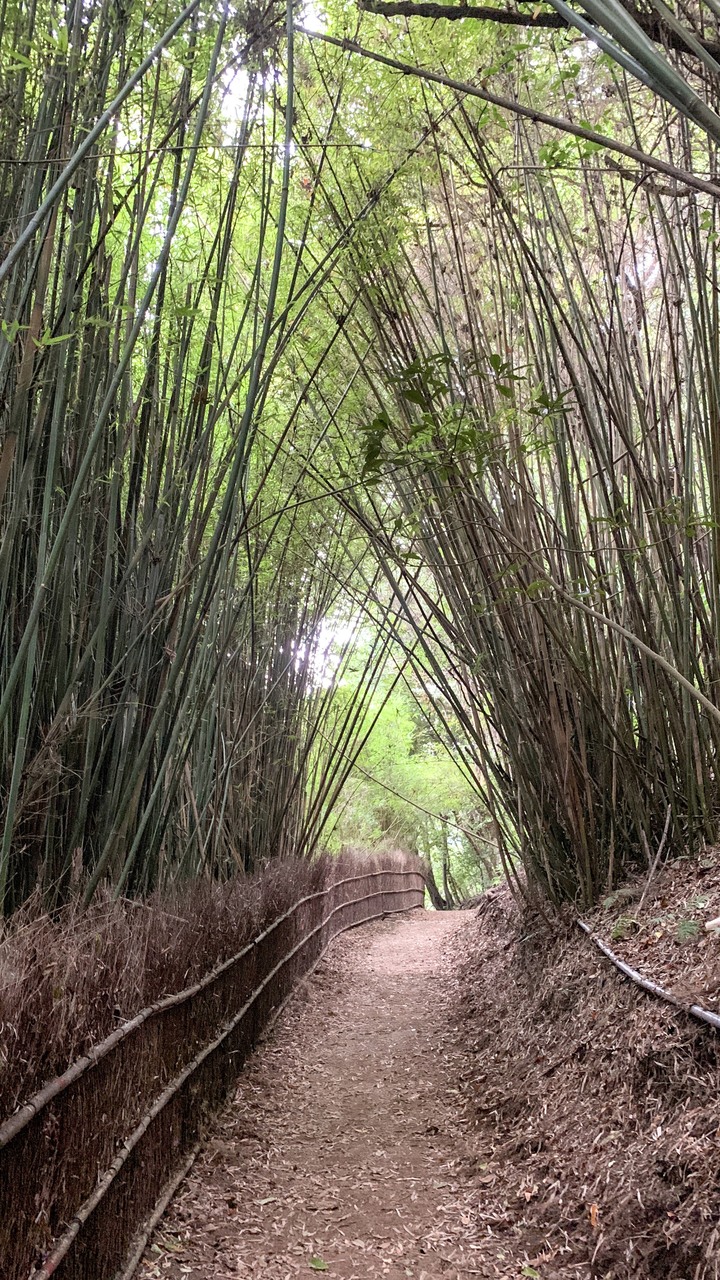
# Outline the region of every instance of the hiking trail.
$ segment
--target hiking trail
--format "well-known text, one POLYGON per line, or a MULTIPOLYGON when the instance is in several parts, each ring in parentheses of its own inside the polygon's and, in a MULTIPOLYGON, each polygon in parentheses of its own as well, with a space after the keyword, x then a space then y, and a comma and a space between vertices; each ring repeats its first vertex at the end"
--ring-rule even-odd
POLYGON ((418 911, 351 931, 333 943, 313 975, 302 982, 277 1024, 246 1063, 234 1096, 151 1241, 136 1275, 208 1280, 260 1275, 274 1280, 323 1273, 346 1280, 457 1278, 479 1273, 472 1245, 474 1222, 471 1186, 463 1170, 467 1152, 459 1088, 460 1050, 448 1019, 447 984, 453 969, 449 941, 467 926, 467 915, 418 911))

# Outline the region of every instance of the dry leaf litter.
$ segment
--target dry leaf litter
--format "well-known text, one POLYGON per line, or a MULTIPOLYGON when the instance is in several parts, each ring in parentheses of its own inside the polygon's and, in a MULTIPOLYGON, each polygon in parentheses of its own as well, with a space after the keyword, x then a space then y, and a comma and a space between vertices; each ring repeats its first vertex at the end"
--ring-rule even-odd
MULTIPOLYGON (((569 921, 547 923, 518 909, 506 888, 492 890, 473 913, 418 913, 365 927, 338 939, 244 1069, 236 1094, 156 1232, 137 1271, 140 1277, 203 1280, 261 1276, 276 1280, 321 1273, 350 1280, 413 1277, 417 1280, 459 1280, 472 1274, 490 1279, 718 1280, 720 1273, 720 1094, 716 1036, 623 980, 569 921)), ((720 944, 706 933, 695 949, 697 973, 708 971, 707 948, 720 944)), ((591 923, 609 938, 617 903, 591 923)), ((642 910, 667 890, 660 876, 642 910)))

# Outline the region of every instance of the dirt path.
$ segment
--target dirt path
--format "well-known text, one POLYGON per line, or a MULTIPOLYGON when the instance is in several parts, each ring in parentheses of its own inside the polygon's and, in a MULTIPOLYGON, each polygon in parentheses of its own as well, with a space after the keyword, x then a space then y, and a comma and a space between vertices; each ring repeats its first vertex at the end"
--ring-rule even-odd
POLYGON ((222 1280, 226 1277, 261 1276, 274 1280, 323 1272, 346 1280, 458 1278, 480 1273, 471 1238, 476 1224, 470 1187, 463 1172, 467 1151, 458 1090, 459 1050, 448 1021, 446 986, 452 968, 446 943, 467 925, 467 916, 418 912, 358 929, 335 942, 315 974, 302 987, 264 1045, 252 1057, 213 1139, 176 1197, 138 1271, 139 1276, 222 1280))

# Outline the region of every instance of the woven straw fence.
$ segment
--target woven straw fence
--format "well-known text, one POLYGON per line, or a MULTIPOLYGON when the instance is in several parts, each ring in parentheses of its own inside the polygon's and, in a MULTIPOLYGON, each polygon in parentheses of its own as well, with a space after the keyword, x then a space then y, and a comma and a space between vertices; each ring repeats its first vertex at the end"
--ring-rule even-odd
POLYGON ((128 1275, 144 1241, 143 1225, 163 1206, 195 1151, 206 1124, 226 1098, 250 1049, 300 977, 309 972, 334 936, 359 923, 423 905, 423 878, 417 871, 383 870, 345 878, 301 899, 241 951, 194 986, 151 1005, 121 1027, 44 1088, 0 1128, 0 1280, 43 1280, 51 1275, 67 1280, 111 1280, 128 1275))

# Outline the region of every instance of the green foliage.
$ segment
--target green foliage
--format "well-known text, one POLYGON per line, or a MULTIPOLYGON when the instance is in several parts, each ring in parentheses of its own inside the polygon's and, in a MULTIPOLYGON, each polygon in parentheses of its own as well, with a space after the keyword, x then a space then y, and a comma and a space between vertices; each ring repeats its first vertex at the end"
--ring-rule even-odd
POLYGON ((676 927, 675 934, 678 941, 683 943, 695 940, 700 936, 700 927, 697 921, 690 919, 684 919, 679 921, 676 927))
MULTIPOLYGON (((393 168, 392 200, 378 202, 344 263, 349 293, 358 293, 357 334, 370 334, 358 368, 369 402, 355 417, 362 479, 374 482, 347 501, 369 538, 414 639, 413 670, 459 727, 479 806, 494 816, 493 836, 510 874, 517 859, 552 898, 592 901, 630 870, 645 866, 671 813, 669 845, 712 839, 717 830, 719 723, 712 691, 717 677, 718 591, 713 431, 714 378, 710 285, 717 263, 709 201, 693 196, 691 217, 684 223, 674 192, 607 162, 599 144, 452 98, 446 85, 421 86, 407 76, 388 95, 423 141, 393 168)), ((662 135, 662 158, 673 173, 675 130, 654 131, 662 114, 654 94, 624 89, 608 60, 577 39, 574 59, 554 57, 555 36, 514 37, 495 31, 482 82, 507 98, 509 66, 519 101, 612 135, 631 148, 662 135)), ((322 197, 337 218, 365 189, 363 155, 350 172, 326 182, 322 197)), ((366 42, 408 58, 407 37, 400 27, 372 20, 366 42)), ((435 28, 412 26, 414 62, 439 66, 435 28)), ((464 34, 447 66, 454 78, 467 74, 464 34)), ((692 153, 699 172, 710 162, 695 134, 692 153)), ((372 134, 374 183, 385 139, 372 134)))
MULTIPOLYGON (((444 743, 430 703, 421 686, 389 685, 387 676, 366 710, 362 737, 367 736, 329 826, 329 845, 333 849, 355 846, 372 849, 399 848, 417 853, 433 865, 439 885, 447 871, 454 889, 449 896, 460 899, 471 895, 492 879, 495 868, 493 851, 477 809, 477 797, 470 778, 462 766, 459 726, 455 726, 455 740, 444 743)), ((335 694, 336 707, 351 694, 347 685, 335 694)))
MULTIPOLYGON (((311 853, 320 843, 399 843, 422 851, 452 896, 491 878, 499 857, 510 875, 519 862, 552 897, 591 900, 648 858, 671 811, 670 844, 713 837, 720 809, 716 699, 720 613, 714 314, 717 230, 709 193, 688 195, 673 157, 712 170, 702 130, 716 127, 702 99, 682 95, 681 68, 643 39, 636 52, 652 87, 628 93, 614 62, 571 33, 512 32, 486 23, 397 23, 364 12, 362 40, 407 62, 435 67, 635 147, 646 137, 666 174, 609 164, 597 145, 304 36, 286 43, 287 10, 198 8, 164 40, 182 6, 92 4, 61 17, 51 4, 9 4, 0 36, 0 239, 16 255, 0 296, 0 898, 11 907, 40 885, 52 900, 108 881, 119 892, 199 873, 222 876, 290 849, 311 853), (121 90, 125 96, 72 174, 64 166, 121 90), (322 657, 337 618, 353 619, 348 638, 322 657), (670 95, 685 124, 668 121, 656 95, 670 95), (54 190, 52 209, 34 230, 31 215, 54 190), (158 40, 166 46, 140 75, 143 60, 158 40)), ((336 0, 322 17, 330 35, 356 34, 356 5, 336 0)))
POLYGON ((617 918, 613 925, 611 932, 611 938, 616 941, 621 941, 627 938, 633 934, 639 926, 637 921, 632 916, 622 915, 617 918))

